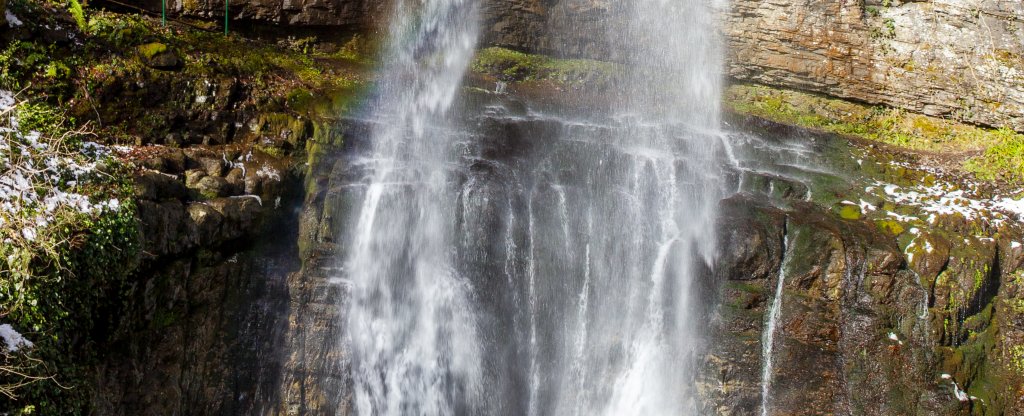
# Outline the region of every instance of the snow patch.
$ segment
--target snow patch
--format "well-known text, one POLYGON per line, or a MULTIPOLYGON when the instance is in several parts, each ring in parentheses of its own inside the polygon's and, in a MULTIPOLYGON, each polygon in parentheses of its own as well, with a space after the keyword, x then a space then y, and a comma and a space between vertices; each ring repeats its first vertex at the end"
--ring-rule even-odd
POLYGON ((10 27, 19 27, 23 25, 23 22, 15 15, 9 10, 5 10, 5 16, 8 23, 10 27))
MULTIPOLYGON (((20 236, 29 242, 37 240, 61 212, 72 211, 89 215, 120 210, 120 200, 112 199, 94 202, 82 192, 111 153, 106 147, 92 142, 84 142, 78 149, 51 149, 51 144, 37 131, 23 132, 19 130, 17 117, 12 113, 0 128, 0 213, 8 213, 6 223, 16 223, 20 236), (10 220, 18 217, 18 221, 10 220)), ((0 90, 0 111, 6 113, 17 107, 17 101, 10 91, 0 90)))
MULTIPOLYGON (((892 217, 896 220, 901 222, 905 222, 910 223, 918 218, 911 216, 903 215, 893 212, 887 212, 886 215, 892 217)), ((915 230, 918 228, 912 228, 910 233, 916 234, 915 230)))
POLYGON ((1018 216, 1024 216, 1024 199, 1016 200, 1008 198, 1003 198, 993 204, 995 208, 1003 210, 1014 214, 1018 216))
POLYGON ((875 211, 876 209, 874 205, 868 202, 861 199, 858 204, 863 212, 866 213, 870 211, 875 211))
POLYGON ((280 173, 272 167, 268 165, 262 165, 256 173, 260 178, 271 179, 277 181, 281 181, 280 173))
POLYGON ((262 206, 263 205, 261 196, 248 194, 247 195, 231 196, 228 198, 237 199, 244 199, 248 198, 255 199, 260 206, 262 206))
POLYGON ((0 112, 5 112, 10 110, 16 105, 16 101, 12 92, 4 90, 0 90, 0 112))
MULTIPOLYGON (((983 219, 997 225, 1010 218, 1003 214, 1013 214, 1024 220, 1024 199, 1018 200, 1007 198, 982 198, 972 197, 966 190, 956 188, 953 184, 937 184, 930 186, 921 186, 910 188, 902 188, 897 185, 878 182, 874 186, 881 186, 887 195, 896 203, 915 207, 928 214, 927 221, 932 224, 937 223, 939 215, 951 215, 958 214, 969 220, 983 219)), ((976 185, 966 184, 969 188, 976 185)))
POLYGON ((23 348, 30 348, 34 346, 34 344, 24 337, 18 332, 9 324, 0 324, 0 338, 3 338, 8 352, 15 352, 23 348))

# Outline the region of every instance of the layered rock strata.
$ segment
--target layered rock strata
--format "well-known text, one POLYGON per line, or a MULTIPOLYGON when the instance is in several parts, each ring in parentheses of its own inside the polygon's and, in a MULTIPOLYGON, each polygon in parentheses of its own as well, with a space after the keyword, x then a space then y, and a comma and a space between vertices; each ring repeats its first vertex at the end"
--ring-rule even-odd
POLYGON ((1007 126, 1024 132, 1024 3, 1010 0, 927 0, 921 1, 879 0, 845 1, 780 0, 776 1, 733 0, 725 19, 725 29, 729 45, 729 75, 735 79, 815 92, 853 100, 902 108, 928 115, 946 117, 989 126, 1007 126))
MULTIPOLYGON (((989 126, 1008 127, 1024 132, 1024 6, 1016 0, 780 0, 767 2, 756 0, 733 0, 721 11, 728 47, 728 75, 737 81, 758 83, 825 94, 851 100, 902 108, 915 112, 989 126)), ((628 12, 621 3, 605 0, 487 0, 481 6, 484 44, 562 56, 609 60, 622 25, 614 17, 628 12)), ((287 25, 367 27, 386 21, 387 3, 361 0, 237 0, 229 7, 231 19, 287 25)), ((205 18, 223 17, 224 4, 216 1, 175 1, 169 2, 172 13, 205 18)), ((160 2, 142 1, 137 3, 151 10, 159 10, 160 2)))

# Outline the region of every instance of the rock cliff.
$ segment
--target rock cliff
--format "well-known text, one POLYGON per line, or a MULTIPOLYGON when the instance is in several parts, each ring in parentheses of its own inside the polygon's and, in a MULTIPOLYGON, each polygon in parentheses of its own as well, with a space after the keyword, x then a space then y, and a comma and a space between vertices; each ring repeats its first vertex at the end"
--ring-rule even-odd
MULTIPOLYGON (((343 283, 331 279, 337 266, 339 221, 354 198, 336 182, 353 167, 343 156, 367 136, 366 127, 353 120, 310 121, 302 101, 314 91, 334 95, 290 79, 288 98, 264 97, 248 74, 222 68, 213 73, 188 72, 215 60, 202 54, 180 68, 142 68, 97 80, 92 92, 100 110, 79 102, 79 115, 129 127, 140 143, 165 145, 153 154, 137 154, 136 196, 145 257, 125 298, 124 318, 108 354, 96 369, 94 408, 97 414, 333 414, 346 411, 345 354, 341 345, 337 305, 344 300, 343 283)), ((1001 227, 951 214, 933 222, 900 210, 902 225, 885 218, 895 203, 860 188, 853 195, 869 200, 829 211, 829 201, 811 205, 808 186, 764 175, 736 180, 744 192, 723 202, 722 258, 710 277, 720 301, 709 322, 716 347, 705 362, 699 385, 709 414, 753 414, 760 404, 761 337, 774 286, 785 275, 777 345, 773 406, 788 413, 921 414, 1000 414, 1023 408, 1018 387, 1024 384, 1024 320, 1021 229, 1005 220, 1001 227)), ((779 0, 734 0, 724 16, 730 49, 730 75, 737 80, 779 85, 991 125, 1010 125, 1024 130, 1024 81, 1021 77, 1024 7, 1018 1, 944 0, 906 2, 779 0)), ((491 0, 483 3, 484 43, 553 54, 605 58, 617 23, 606 19, 615 2, 596 0, 491 0)), ((231 18, 284 25, 362 27, 379 24, 386 2, 354 0, 239 1, 230 6, 231 18)), ((171 1, 171 12, 206 18, 221 17, 223 2, 171 1)), ((794 138, 793 146, 843 140, 770 124, 767 136, 794 138)), ((534 132, 509 130, 508 143, 526 143, 534 132)), ((742 120, 745 130, 765 128, 758 120, 742 120)), ((883 161, 884 169, 907 171, 899 163, 883 161)), ((928 183, 927 174, 903 180, 928 183)), ((850 164, 851 149, 843 149, 843 163, 850 164)), ((158 11, 160 2, 137 3, 158 11)))
MULTIPOLYGON (((728 45, 728 75, 735 80, 803 90, 871 104, 880 104, 971 123, 1024 130, 1024 3, 1011 0, 772 0, 730 0, 722 11, 723 29, 728 45)), ((484 3, 485 43, 548 54, 609 59, 607 45, 615 41, 619 25, 609 17, 617 3, 600 0, 512 1, 494 0, 484 3)))
MULTIPOLYGON (((975 124, 1024 130, 1024 3, 1014 0, 730 0, 722 10, 724 32, 729 46, 728 75, 736 81, 758 83, 808 91, 861 102, 886 105, 933 116, 947 117, 975 124)), ((619 2, 604 0, 485 0, 481 6, 484 44, 562 56, 615 59, 607 53, 622 27, 609 16, 618 15, 619 2)), ((351 26, 377 24, 386 16, 386 3, 361 0, 238 0, 231 5, 231 19, 306 26, 351 26)), ((216 1, 194 1, 172 0, 170 10, 186 15, 210 18, 223 16, 223 4, 216 1)), ((141 2, 151 10, 159 10, 159 2, 141 2)))
POLYGON ((992 126, 1007 126, 1024 131, 1024 3, 1012 0, 838 0, 822 1, 800 0, 732 0, 725 27, 729 45, 729 75, 736 79, 816 92, 852 100, 903 108, 916 112, 992 126))

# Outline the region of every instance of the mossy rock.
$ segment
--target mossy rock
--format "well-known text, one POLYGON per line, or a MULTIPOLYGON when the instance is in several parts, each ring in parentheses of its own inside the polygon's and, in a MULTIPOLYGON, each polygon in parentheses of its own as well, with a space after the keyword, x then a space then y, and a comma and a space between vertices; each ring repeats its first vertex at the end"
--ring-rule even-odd
POLYGON ((182 68, 183 63, 179 56, 170 47, 163 43, 157 42, 152 42, 135 47, 141 61, 147 66, 155 69, 166 70, 174 70, 182 68))
POLYGON ((615 79, 621 76, 623 68, 619 64, 589 59, 557 59, 542 55, 529 54, 497 47, 479 50, 471 67, 474 72, 488 75, 507 81, 534 81, 543 80, 552 81, 564 85, 580 85, 607 86, 615 79))
POLYGON ((879 220, 875 222, 876 226, 881 230, 886 232, 892 235, 897 236, 903 233, 905 229, 902 224, 894 220, 879 220))
POLYGON ((841 204, 836 207, 837 212, 840 217, 847 220, 858 220, 862 218, 863 214, 860 207, 856 205, 845 204, 841 204))

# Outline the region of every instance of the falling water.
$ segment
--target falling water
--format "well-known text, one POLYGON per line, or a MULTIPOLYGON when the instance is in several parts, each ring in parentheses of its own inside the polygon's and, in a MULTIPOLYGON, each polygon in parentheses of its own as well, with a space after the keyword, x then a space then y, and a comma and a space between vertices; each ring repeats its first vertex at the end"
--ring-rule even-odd
POLYGON ((353 287, 347 310, 348 336, 353 365, 354 407, 361 415, 439 415, 472 412, 480 392, 481 352, 468 282, 458 273, 449 250, 456 235, 448 213, 454 210, 454 200, 443 196, 451 194, 449 171, 451 156, 445 116, 456 94, 476 43, 476 3, 470 0, 399 1, 394 12, 379 94, 373 111, 379 122, 371 133, 373 149, 365 161, 364 198, 357 214, 345 268, 353 287))
POLYGON ((476 5, 472 0, 401 1, 394 14, 379 96, 373 109, 372 148, 359 161, 364 173, 350 185, 361 190, 362 204, 352 214, 343 272, 352 285, 345 315, 352 368, 354 410, 361 415, 423 414, 570 415, 682 415, 699 413, 693 375, 701 349, 702 277, 715 257, 714 227, 716 206, 724 195, 722 135, 719 131, 721 50, 710 0, 634 0, 614 3, 610 18, 622 24, 612 35, 613 57, 629 69, 611 96, 617 109, 610 114, 516 113, 496 104, 459 122, 449 114, 476 40, 476 5), (494 136, 512 122, 528 133, 520 137, 494 136))
POLYGON ((765 416, 769 415, 770 392, 773 364, 774 337, 778 323, 781 317, 781 310, 785 277, 786 254, 788 251, 788 235, 784 236, 783 253, 783 259, 781 263, 777 284, 770 310, 766 323, 767 327, 764 331, 762 337, 762 361, 763 365, 762 369, 761 392, 761 414, 765 416))

